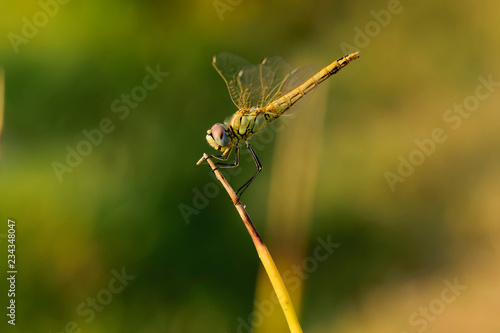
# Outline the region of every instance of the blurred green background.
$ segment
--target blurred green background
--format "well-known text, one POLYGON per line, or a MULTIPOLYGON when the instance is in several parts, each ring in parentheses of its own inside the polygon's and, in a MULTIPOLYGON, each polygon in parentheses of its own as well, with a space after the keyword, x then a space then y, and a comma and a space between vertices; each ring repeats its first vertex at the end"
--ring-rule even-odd
MULTIPOLYGON (((283 127, 258 153, 264 169, 242 199, 289 286, 305 332, 500 332, 497 312, 500 307, 499 251, 500 231, 500 117, 499 24, 500 3, 493 1, 308 1, 86 1, 34 1, 0 2, 0 65, 5 70, 5 104, 0 163, 0 247, 2 332, 248 332, 253 319, 256 332, 287 332, 282 311, 263 297, 270 288, 250 238, 229 199, 214 179, 207 165, 194 165, 204 152, 212 153, 205 140, 206 130, 235 111, 224 83, 210 64, 213 55, 223 51, 235 53, 255 64, 267 56, 280 55, 294 66, 311 65, 322 67, 350 51, 360 50, 360 58, 320 86, 298 115, 283 127), (7 324, 7 218, 16 220, 16 326, 7 324), (338 245, 327 258, 317 256, 318 238, 338 245), (157 69, 163 73, 149 90, 142 89, 146 76, 157 69), (86 133, 94 133, 101 126, 108 132, 94 135, 95 144, 85 147, 86 133), (85 151, 86 156, 74 157, 68 167, 68 149, 85 151), (439 143, 429 143, 435 130, 443 129, 439 143), (122 96, 135 94, 141 101, 126 103, 122 96), (457 281, 462 288, 451 292, 448 285, 457 281), (53 166, 67 165, 58 175, 53 166), (291 190, 290 183, 304 181, 291 190), (428 144, 420 149, 415 140, 428 144)), ((240 175, 229 175, 235 188, 254 170, 244 153, 240 175)))

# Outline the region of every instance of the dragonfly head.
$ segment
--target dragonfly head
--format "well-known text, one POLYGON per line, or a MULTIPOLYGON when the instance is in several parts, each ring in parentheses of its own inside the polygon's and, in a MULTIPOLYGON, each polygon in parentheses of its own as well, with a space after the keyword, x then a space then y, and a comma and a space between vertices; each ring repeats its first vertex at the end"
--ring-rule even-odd
POLYGON ((217 150, 222 151, 224 155, 229 151, 233 144, 232 140, 230 140, 230 134, 228 129, 226 125, 218 123, 212 126, 207 132, 206 139, 210 146, 217 150))

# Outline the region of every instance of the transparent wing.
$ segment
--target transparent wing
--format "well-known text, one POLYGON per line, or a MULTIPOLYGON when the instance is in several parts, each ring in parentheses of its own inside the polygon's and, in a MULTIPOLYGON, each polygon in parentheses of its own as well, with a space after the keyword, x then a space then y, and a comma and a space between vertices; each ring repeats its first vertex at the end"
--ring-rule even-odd
POLYGON ((240 80, 238 80, 239 73, 244 69, 251 66, 245 59, 236 56, 228 53, 222 53, 213 57, 213 61, 212 63, 214 67, 224 80, 227 86, 231 97, 233 102, 239 109, 243 108, 245 100, 244 94, 247 87, 243 87, 240 80))
MULTIPOLYGON (((269 98, 263 106, 267 106, 271 102, 281 97, 285 94, 293 90, 305 82, 318 72, 318 68, 315 66, 309 65, 311 66, 305 66, 294 69, 287 78, 283 82, 282 88, 269 98)), ((312 96, 315 90, 315 89, 308 93, 295 104, 294 104, 292 108, 288 110, 280 116, 288 116, 296 114, 307 102, 312 96)))
MULTIPOLYGON (((302 69, 295 70, 285 61, 280 57, 273 57, 265 59, 259 64, 253 65, 248 62, 244 59, 228 53, 222 53, 214 57, 213 61, 213 65, 218 72, 226 82, 230 95, 234 104, 240 109, 249 109, 253 107, 259 108, 266 106, 270 102, 278 98, 297 87, 307 79, 302 69)), ((312 73, 308 69, 308 74, 312 73)))

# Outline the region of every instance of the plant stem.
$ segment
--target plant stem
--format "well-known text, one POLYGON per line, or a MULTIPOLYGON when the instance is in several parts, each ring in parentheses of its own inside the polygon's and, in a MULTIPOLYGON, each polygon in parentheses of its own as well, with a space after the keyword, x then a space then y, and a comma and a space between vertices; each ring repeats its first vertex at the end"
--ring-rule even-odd
POLYGON ((287 290, 271 256, 267 248, 256 229, 244 207, 238 199, 237 195, 222 174, 217 168, 211 159, 206 154, 196 163, 199 164, 204 160, 206 160, 214 172, 217 178, 222 184, 226 190, 240 215, 253 241, 260 259, 268 275, 273 287, 284 313, 290 329, 290 333, 303 333, 299 323, 292 303, 287 290))

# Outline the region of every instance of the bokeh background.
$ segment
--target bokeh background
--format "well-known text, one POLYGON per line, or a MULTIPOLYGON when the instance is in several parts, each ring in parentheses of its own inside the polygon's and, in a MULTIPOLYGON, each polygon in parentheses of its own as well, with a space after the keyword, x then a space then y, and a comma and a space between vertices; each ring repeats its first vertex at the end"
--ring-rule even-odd
MULTIPOLYGON (((212 153, 204 138, 207 128, 236 111, 222 79, 211 66, 212 56, 223 51, 235 53, 255 63, 270 55, 280 55, 294 66, 313 65, 320 68, 350 51, 360 51, 361 57, 319 87, 295 118, 291 117, 254 139, 264 170, 242 199, 275 260, 287 284, 305 332, 500 332, 499 226, 500 218, 500 118, 499 21, 500 3, 493 1, 314 1, 84 1, 1 1, 0 6, 0 65, 5 70, 5 102, 0 161, 0 245, 2 332, 251 332, 288 332, 281 309, 276 305, 252 243, 229 198, 214 179, 207 165, 194 165, 204 152, 212 153), (17 289, 16 326, 7 324, 7 219, 16 220, 17 289), (140 90, 149 69, 164 72, 152 90, 140 90), (88 148, 85 135, 102 126, 107 130, 88 148), (147 91, 140 101, 128 104, 121 98, 147 91), (83 156, 66 161, 69 148, 88 152, 83 156), (426 143, 427 153, 420 152, 416 140, 426 143), (67 165, 58 176, 53 165, 67 165), (437 128, 439 142, 429 143, 437 128)), ((237 188, 255 169, 244 152, 239 174, 225 172, 237 188)))

